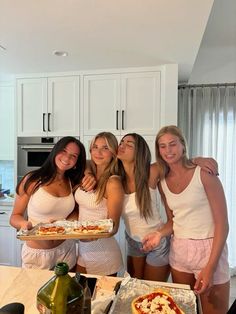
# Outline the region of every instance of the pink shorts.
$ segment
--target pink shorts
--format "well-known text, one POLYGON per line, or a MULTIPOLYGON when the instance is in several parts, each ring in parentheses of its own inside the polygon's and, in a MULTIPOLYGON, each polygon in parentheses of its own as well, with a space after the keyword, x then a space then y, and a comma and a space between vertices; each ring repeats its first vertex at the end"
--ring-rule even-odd
MULTIPOLYGON (((201 271, 205 266, 208 262, 211 251, 213 240, 213 238, 205 239, 181 239, 174 237, 171 240, 171 245, 169 258, 169 262, 172 268, 176 269, 177 271, 189 273, 193 273, 196 279, 201 271)), ((213 285, 222 284, 228 282, 230 278, 229 270, 228 257, 228 253, 227 244, 225 244, 215 272, 213 276, 213 285)))

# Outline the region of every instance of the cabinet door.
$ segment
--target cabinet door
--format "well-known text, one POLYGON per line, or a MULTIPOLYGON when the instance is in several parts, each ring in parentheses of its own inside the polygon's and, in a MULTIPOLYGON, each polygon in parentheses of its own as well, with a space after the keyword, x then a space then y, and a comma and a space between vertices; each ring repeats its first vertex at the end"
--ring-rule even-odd
POLYGON ((121 93, 122 97, 121 104, 121 113, 122 117, 121 134, 125 134, 127 133, 134 132, 147 135, 154 135, 159 130, 161 117, 160 114, 161 94, 160 85, 161 81, 160 72, 143 72, 141 73, 129 73, 121 75, 121 93))
POLYGON ((14 158, 14 128, 15 124, 14 115, 14 86, 9 84, 1 84, 0 87, 0 113, 1 111, 0 118, 0 148, 1 146, 0 155, 0 160, 13 160, 14 158))
POLYGON ((64 77, 60 77, 48 78, 48 113, 47 111, 48 119, 48 123, 47 127, 49 136, 53 135, 62 136, 70 135, 75 136, 79 136, 78 124, 79 126, 79 81, 78 77, 74 76, 66 76, 64 77))
POLYGON ((88 75, 84 76, 84 104, 83 108, 84 116, 84 135, 95 135, 100 132, 105 131, 109 131, 117 135, 121 134, 120 133, 120 111, 119 113, 120 105, 120 74, 109 74, 105 75, 88 75))
POLYGON ((18 121, 18 136, 43 136, 47 135, 47 131, 46 127, 47 123, 47 78, 36 78, 34 79, 17 79, 17 99, 18 121))
POLYGON ((15 229, 11 226, 9 224, 9 220, 11 211, 4 208, 4 206, 0 206, 1 219, 0 220, 0 265, 10 266, 14 266, 16 257, 15 255, 16 249, 16 233, 15 229))

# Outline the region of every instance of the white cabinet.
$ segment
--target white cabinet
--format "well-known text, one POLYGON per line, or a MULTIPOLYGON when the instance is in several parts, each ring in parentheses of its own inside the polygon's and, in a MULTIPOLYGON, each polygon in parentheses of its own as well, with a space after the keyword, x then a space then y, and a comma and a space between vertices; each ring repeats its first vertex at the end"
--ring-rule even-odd
POLYGON ((0 85, 0 135, 1 133, 0 140, 0 160, 14 160, 14 128, 15 124, 14 115, 14 85, 11 83, 5 83, 1 82, 0 85))
POLYGON ((79 131, 78 123, 79 119, 79 76, 64 76, 62 77, 36 78, 31 78, 17 79, 17 99, 18 121, 18 136, 55 136, 78 135, 79 131))
POLYGON ((137 72, 131 73, 109 74, 85 75, 83 82, 83 109, 84 135, 93 135, 106 130, 118 135, 123 135, 130 132, 134 132, 147 135, 152 135, 156 133, 160 126, 161 112, 160 113, 161 95, 161 72, 157 71, 151 72, 137 72))
POLYGON ((9 225, 9 219, 11 214, 12 208, 12 206, 6 205, 1 205, 0 203, 0 265, 11 266, 15 266, 16 264, 16 242, 17 244, 16 235, 16 229, 9 225))

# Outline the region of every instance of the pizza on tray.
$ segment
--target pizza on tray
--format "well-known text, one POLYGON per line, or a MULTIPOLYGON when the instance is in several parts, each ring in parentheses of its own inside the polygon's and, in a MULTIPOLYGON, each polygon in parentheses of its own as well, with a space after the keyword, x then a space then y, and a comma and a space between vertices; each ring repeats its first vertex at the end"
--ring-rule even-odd
POLYGON ((83 225, 73 228, 73 232, 75 233, 82 234, 94 234, 108 232, 108 230, 107 226, 101 225, 88 225, 84 226, 83 225))
POLYGON ((158 289, 153 292, 138 297, 133 300, 131 305, 132 311, 133 314, 184 314, 184 313, 175 302, 171 296, 165 291, 158 289))
POLYGON ((66 230, 65 229, 64 227, 60 226, 55 226, 51 225, 53 226, 39 226, 38 231, 37 229, 37 234, 40 235, 53 235, 64 234, 66 230))

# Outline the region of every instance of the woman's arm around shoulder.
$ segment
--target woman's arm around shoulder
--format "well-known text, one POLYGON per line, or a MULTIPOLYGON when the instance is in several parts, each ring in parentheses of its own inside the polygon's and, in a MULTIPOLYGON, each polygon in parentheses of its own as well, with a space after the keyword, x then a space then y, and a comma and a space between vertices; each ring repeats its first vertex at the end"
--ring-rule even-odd
POLYGON ((31 229, 32 227, 32 223, 26 220, 24 217, 25 212, 27 208, 28 203, 35 185, 35 183, 32 183, 29 187, 27 193, 24 190, 24 188, 25 180, 23 180, 20 185, 19 188, 19 193, 17 194, 16 195, 12 213, 10 219, 10 224, 18 230, 22 228, 23 229, 31 229))
POLYGON ((107 183, 106 188, 107 207, 108 211, 108 218, 110 218, 113 220, 114 224, 113 234, 115 234, 118 230, 119 226, 119 222, 123 207, 124 197, 124 191, 121 179, 119 176, 114 176, 110 177, 107 183))
POLYGON ((157 163, 155 162, 156 163, 152 163, 150 167, 149 185, 150 188, 154 189, 156 188, 159 181, 160 175, 160 173, 157 163))

